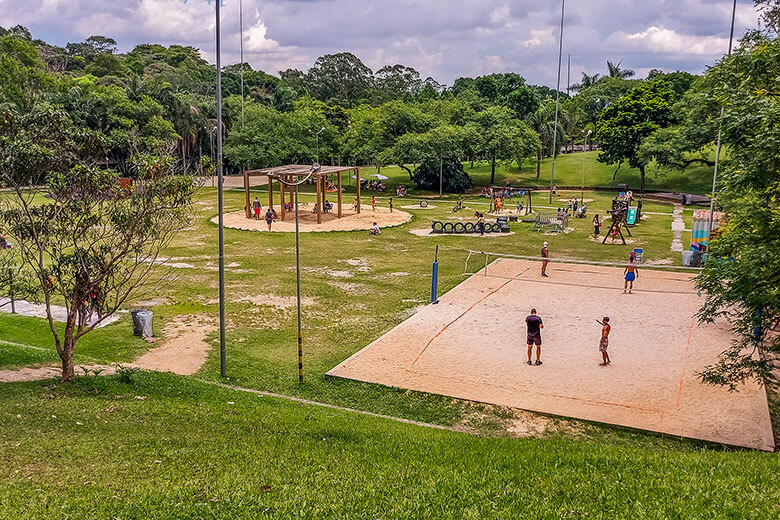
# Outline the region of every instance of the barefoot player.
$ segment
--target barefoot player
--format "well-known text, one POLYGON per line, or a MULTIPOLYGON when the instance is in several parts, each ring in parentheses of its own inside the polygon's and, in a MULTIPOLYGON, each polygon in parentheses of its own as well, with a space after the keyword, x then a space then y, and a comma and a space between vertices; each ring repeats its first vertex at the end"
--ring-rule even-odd
POLYGON ((608 337, 611 330, 611 326, 609 324, 609 317, 604 317, 602 321, 596 321, 602 325, 601 337, 599 345, 599 350, 602 355, 602 363, 600 363, 600 366, 608 366, 611 362, 609 358, 607 350, 608 346, 608 337))
POLYGON ((634 257, 632 256, 629 262, 624 271, 625 278, 624 289, 624 295, 627 289, 629 294, 632 294, 633 284, 635 280, 638 276, 638 270, 634 262, 634 257))
POLYGON ((541 277, 549 277, 546 273, 547 267, 549 263, 549 258, 548 243, 544 241, 541 251, 542 262, 541 277))
POLYGON ((541 365, 542 361, 540 359, 541 343, 541 331, 544 327, 542 319, 538 316, 535 308, 531 308, 531 314, 526 318, 527 332, 527 344, 528 348, 527 353, 528 358, 527 365, 533 365, 531 358, 533 346, 536 345, 536 365, 541 365))

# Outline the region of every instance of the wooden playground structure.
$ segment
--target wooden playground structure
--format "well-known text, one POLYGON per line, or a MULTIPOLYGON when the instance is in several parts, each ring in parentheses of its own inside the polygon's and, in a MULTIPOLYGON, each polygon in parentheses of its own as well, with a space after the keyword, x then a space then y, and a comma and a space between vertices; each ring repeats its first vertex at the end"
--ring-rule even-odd
MULTIPOLYGON (((252 202, 250 198, 250 176, 266 176, 268 183, 268 203, 269 207, 274 207, 274 179, 290 182, 297 182, 310 174, 316 186, 317 195, 315 209, 318 224, 322 224, 322 215, 326 210, 326 195, 334 190, 328 190, 327 180, 330 175, 336 175, 335 191, 337 195, 337 201, 335 209, 338 219, 342 217, 343 213, 342 208, 343 200, 342 185, 342 172, 354 172, 356 180, 356 214, 361 212, 360 168, 353 166, 322 166, 312 173, 312 165, 291 164, 277 167, 244 171, 244 185, 246 201, 245 213, 247 219, 252 219, 252 202)), ((282 182, 278 182, 280 197, 280 217, 282 221, 286 220, 285 194, 289 197, 289 202, 293 204, 294 188, 287 186, 282 182)))

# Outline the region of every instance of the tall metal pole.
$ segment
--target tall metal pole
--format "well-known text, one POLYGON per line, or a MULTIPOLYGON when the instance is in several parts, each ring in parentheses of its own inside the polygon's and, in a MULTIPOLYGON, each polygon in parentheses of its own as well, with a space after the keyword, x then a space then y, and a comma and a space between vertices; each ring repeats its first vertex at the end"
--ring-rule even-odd
POLYGON ((297 331, 299 384, 303 382, 303 364, 302 341, 301 296, 300 269, 299 226, 298 203, 298 185, 294 187, 295 207, 295 231, 296 253, 296 277, 297 299, 297 331))
POLYGON ((441 198, 443 195, 443 151, 440 150, 440 168, 439 197, 441 198))
MULTIPOLYGON (((715 163, 713 177, 712 189, 708 230, 707 244, 709 247, 710 241, 710 236, 713 230, 714 218, 714 203, 716 192, 716 186, 721 148, 721 126, 719 121, 719 125, 717 139, 715 163)), ((732 52, 736 6, 736 0, 734 0, 733 5, 730 32, 728 52, 727 56, 730 56, 732 52)), ((721 108, 720 116, 721 120, 724 114, 724 107, 721 108)))
MULTIPOLYGON (((586 162, 587 156, 585 155, 585 151, 583 151, 583 165, 582 172, 581 195, 581 203, 584 203, 584 185, 586 166, 586 162)), ((585 140, 585 148, 587 149, 588 138, 592 135, 592 130, 589 129, 586 135, 585 140)))
MULTIPOLYGON (((244 127, 245 115, 245 100, 244 77, 244 53, 243 30, 243 0, 239 0, 239 5, 240 39, 240 62, 241 66, 240 73, 241 103, 241 119, 242 131, 244 127)), ((242 165, 242 174, 244 169, 242 165)))
POLYGON ((551 205, 554 185, 555 163, 557 154, 557 142, 558 122, 559 108, 560 86, 561 76, 562 54, 562 49, 564 25, 565 0, 562 0, 561 7, 560 37, 559 48, 556 94, 555 115, 554 124, 553 147, 551 179, 550 187, 549 202, 551 205))
POLYGON ((219 266, 219 328, 220 350, 220 373, 222 378, 226 377, 226 352, 225 319, 224 238, 224 224, 223 213, 224 209, 223 194, 223 172, 222 97, 221 56, 221 13, 220 8, 221 0, 215 1, 216 9, 216 100, 217 122, 217 161, 218 183, 218 204, 219 266))

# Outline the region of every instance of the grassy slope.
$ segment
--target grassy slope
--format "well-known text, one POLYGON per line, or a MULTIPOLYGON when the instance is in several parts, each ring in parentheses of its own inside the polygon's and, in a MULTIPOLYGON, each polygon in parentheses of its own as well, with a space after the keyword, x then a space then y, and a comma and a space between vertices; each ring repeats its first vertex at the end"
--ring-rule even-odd
MULTIPOLYGON (((629 168, 625 163, 619 170, 615 180, 613 177, 616 167, 596 162, 597 152, 587 152, 560 156, 556 159, 555 184, 559 186, 581 186, 584 166, 585 171, 585 186, 612 187, 625 183, 637 192, 640 185, 640 175, 638 169, 629 168)), ((684 171, 672 171, 659 168, 653 164, 647 167, 646 172, 647 189, 677 192, 682 191, 700 194, 708 194, 711 190, 712 168, 704 166, 693 166, 684 171)), ((508 170, 502 166, 496 168, 496 185, 502 185, 509 179, 514 185, 549 187, 553 160, 549 158, 542 161, 540 179, 536 180, 536 162, 531 160, 525 161, 521 170, 514 164, 508 170)), ((489 164, 482 162, 471 168, 469 163, 464 164, 465 170, 472 178, 476 186, 489 186, 491 168, 489 164)), ((381 174, 391 178, 386 183, 391 186, 402 184, 413 187, 407 172, 396 166, 381 168, 381 174)), ((369 176, 377 173, 375 168, 367 167, 360 170, 363 176, 369 176)))
POLYGON ((116 378, 84 379, 71 386, 36 384, 8 385, 0 395, 0 518, 136 518, 153 519, 194 518, 613 518, 777 518, 780 492, 775 483, 779 466, 773 453, 707 451, 687 444, 667 443, 664 450, 646 446, 639 438, 609 444, 588 438, 510 439, 481 438, 434 430, 338 411, 297 405, 211 387, 171 375, 137 375, 134 384, 120 384, 116 378))

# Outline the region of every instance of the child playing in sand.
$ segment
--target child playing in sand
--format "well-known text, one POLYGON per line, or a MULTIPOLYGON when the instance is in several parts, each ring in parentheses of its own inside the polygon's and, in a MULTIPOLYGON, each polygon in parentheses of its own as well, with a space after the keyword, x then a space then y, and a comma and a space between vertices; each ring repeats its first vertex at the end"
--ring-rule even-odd
POLYGON ((606 366, 611 364, 607 351, 608 345, 608 337, 611 330, 611 326, 609 325, 610 317, 604 317, 602 321, 597 320, 598 323, 602 325, 601 337, 599 345, 599 350, 602 355, 602 363, 600 363, 600 366, 606 366))

